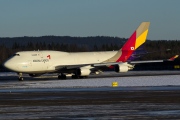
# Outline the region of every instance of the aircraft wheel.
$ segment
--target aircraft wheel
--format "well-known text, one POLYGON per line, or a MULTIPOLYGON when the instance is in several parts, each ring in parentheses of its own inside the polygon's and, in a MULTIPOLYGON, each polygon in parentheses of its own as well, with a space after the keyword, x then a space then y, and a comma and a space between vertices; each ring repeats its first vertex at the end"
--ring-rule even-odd
POLYGON ((66 79, 66 75, 62 74, 60 75, 58 75, 58 79, 66 79))
POLYGON ((24 80, 23 77, 19 77, 19 81, 23 81, 24 80))
POLYGON ((61 79, 61 75, 58 75, 58 79, 61 79))
POLYGON ((76 75, 72 75, 73 80, 74 79, 78 79, 80 77, 76 75))
POLYGON ((88 78, 88 76, 80 76, 80 78, 88 78))
POLYGON ((23 81, 23 77, 21 76, 23 76, 22 73, 18 73, 19 79, 19 81, 23 81))
POLYGON ((80 79, 89 77, 87 76, 82 76, 72 75, 72 78, 75 79, 79 79, 80 77, 80 79))

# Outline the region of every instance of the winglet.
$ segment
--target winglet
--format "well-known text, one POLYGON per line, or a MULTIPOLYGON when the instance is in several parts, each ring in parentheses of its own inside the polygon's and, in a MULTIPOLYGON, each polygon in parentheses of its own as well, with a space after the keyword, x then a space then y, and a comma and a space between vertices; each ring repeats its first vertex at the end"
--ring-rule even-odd
POLYGON ((175 55, 175 56, 167 60, 169 61, 173 61, 180 55, 175 55))

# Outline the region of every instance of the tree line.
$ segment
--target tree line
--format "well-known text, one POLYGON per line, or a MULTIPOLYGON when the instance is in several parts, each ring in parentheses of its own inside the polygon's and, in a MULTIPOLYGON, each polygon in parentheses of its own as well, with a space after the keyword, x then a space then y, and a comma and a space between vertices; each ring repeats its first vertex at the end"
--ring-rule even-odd
MULTIPOLYGON (((2 66, 2 63, 16 52, 20 51, 37 50, 53 50, 71 52, 77 52, 98 51, 106 51, 119 50, 123 45, 127 39, 123 38, 111 37, 100 36, 94 37, 70 37, 64 36, 66 37, 50 36, 44 36, 39 38, 35 37, 21 37, 17 39, 18 38, 0 38, 0 51, 1 55, 0 59, 0 63, 2 66)), ((157 40, 151 41, 153 40, 147 40, 147 41, 143 46, 143 51, 153 52, 148 54, 147 54, 140 58, 138 59, 143 60, 165 59, 180 53, 180 41, 178 40, 157 40), (166 51, 167 49, 171 49, 171 51, 166 51)), ((180 58, 178 58, 179 62, 180 58)))

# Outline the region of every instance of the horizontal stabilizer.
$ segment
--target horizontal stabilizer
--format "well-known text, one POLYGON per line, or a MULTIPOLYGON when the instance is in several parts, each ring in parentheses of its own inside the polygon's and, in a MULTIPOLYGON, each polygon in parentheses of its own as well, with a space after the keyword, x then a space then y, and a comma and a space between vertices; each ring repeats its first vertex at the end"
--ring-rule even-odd
POLYGON ((173 61, 180 55, 175 55, 175 56, 169 59, 161 60, 154 60, 140 61, 135 61, 127 62, 131 64, 135 64, 148 63, 154 63, 168 61, 173 61))
POLYGON ((175 56, 167 60, 169 61, 173 61, 177 58, 178 58, 179 55, 175 55, 175 56))

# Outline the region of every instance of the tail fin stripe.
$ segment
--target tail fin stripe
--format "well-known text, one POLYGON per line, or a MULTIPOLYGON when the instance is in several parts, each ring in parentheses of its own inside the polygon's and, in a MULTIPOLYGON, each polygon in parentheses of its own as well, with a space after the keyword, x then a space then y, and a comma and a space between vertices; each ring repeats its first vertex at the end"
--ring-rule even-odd
POLYGON ((146 37, 148 32, 148 29, 142 33, 136 40, 135 49, 136 49, 142 44, 146 41, 146 37))

